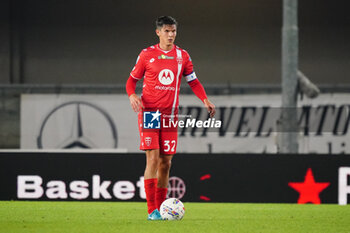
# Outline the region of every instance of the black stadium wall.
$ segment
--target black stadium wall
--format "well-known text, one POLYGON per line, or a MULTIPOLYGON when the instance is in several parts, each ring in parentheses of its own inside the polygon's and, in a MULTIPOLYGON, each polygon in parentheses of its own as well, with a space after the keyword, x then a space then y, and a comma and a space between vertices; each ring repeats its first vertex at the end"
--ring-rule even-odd
MULTIPOLYGON (((41 0, 1 0, 0 5, 0 83, 53 84, 112 84, 116 83, 124 84, 141 50, 157 42, 154 24, 155 19, 161 15, 173 15, 179 22, 176 44, 189 51, 194 63, 196 72, 204 84, 211 83, 247 83, 251 84, 262 83, 279 84, 280 80, 282 9, 282 1, 272 0, 229 0, 174 1, 166 0, 131 0, 127 1, 115 0, 63 0, 59 1, 41 0)), ((350 36, 348 11, 350 2, 346 0, 328 1, 309 0, 298 1, 299 17, 299 68, 316 83, 349 83, 349 46, 350 36)))
MULTIPOLYGON (((350 191, 350 155, 283 155, 261 154, 218 154, 214 155, 202 154, 177 154, 174 158, 170 176, 168 197, 177 197, 186 202, 235 202, 258 203, 333 203, 346 204, 348 195, 350 191)), ((143 186, 143 172, 145 164, 145 156, 140 154, 86 153, 66 152, 0 152, 0 200, 21 200, 116 201, 143 201, 145 197, 143 186)))

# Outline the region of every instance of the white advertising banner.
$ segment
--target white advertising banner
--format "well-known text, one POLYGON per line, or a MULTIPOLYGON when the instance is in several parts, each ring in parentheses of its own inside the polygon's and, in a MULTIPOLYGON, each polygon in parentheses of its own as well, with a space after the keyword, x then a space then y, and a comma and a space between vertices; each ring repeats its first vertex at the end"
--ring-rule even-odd
MULTIPOLYGON (((113 95, 89 94, 85 95, 25 94, 21 96, 21 149, 52 149, 75 148, 110 149, 125 149, 129 152, 139 152, 140 139, 137 123, 137 114, 132 111, 126 95, 113 95)), ((211 101, 216 105, 217 111, 215 119, 222 122, 220 128, 180 127, 178 131, 179 138, 177 152, 196 153, 274 153, 278 152, 277 143, 279 136, 277 121, 280 114, 281 98, 278 94, 264 94, 262 95, 234 95, 210 96, 211 101)), ((350 94, 323 94, 312 100, 305 98, 298 102, 299 133, 299 153, 329 153, 333 154, 350 153, 350 135, 349 131, 350 113, 350 94)), ((193 95, 180 95, 180 101, 179 120, 189 118, 207 120, 208 115, 201 102, 193 95)))

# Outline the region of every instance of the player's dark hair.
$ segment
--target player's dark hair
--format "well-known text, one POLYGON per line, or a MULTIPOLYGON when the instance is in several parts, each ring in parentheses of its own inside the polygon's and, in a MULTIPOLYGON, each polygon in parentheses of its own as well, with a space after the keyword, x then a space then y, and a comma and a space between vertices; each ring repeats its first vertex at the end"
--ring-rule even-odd
POLYGON ((175 25, 177 26, 178 24, 174 17, 168 16, 159 16, 161 17, 157 18, 156 23, 156 28, 162 28, 164 24, 165 25, 175 25))

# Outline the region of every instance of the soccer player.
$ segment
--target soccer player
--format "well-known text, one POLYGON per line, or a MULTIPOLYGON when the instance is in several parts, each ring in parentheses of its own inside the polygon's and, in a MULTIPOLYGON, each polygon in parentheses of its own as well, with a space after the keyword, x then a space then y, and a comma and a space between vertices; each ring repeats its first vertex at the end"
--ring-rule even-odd
POLYGON ((174 44, 177 33, 177 23, 175 19, 169 16, 161 16, 156 21, 156 33, 159 38, 159 44, 154 45, 142 50, 137 59, 136 64, 132 70, 126 84, 126 89, 132 109, 138 113, 138 121, 141 141, 140 149, 146 151, 146 166, 144 174, 144 184, 148 209, 148 220, 161 220, 159 209, 162 202, 166 199, 170 168, 173 156, 176 152, 177 142, 177 128, 167 129, 162 128, 153 130, 144 129, 143 122, 144 118, 143 114, 147 112, 153 112, 151 120, 168 117, 173 121, 177 121, 177 117, 179 101, 178 97, 180 88, 181 78, 184 76, 187 82, 197 97, 202 101, 211 118, 215 115, 215 106, 209 100, 203 87, 199 81, 193 69, 192 61, 188 53, 174 44), (135 95, 136 83, 143 78, 143 86, 141 98, 135 95))

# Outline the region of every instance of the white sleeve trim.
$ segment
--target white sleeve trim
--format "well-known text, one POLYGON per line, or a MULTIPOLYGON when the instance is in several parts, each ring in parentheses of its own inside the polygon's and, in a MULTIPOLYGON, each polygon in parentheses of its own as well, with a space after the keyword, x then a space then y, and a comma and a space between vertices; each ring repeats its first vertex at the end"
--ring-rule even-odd
POLYGON ((192 73, 186 76, 185 77, 187 82, 193 81, 193 80, 197 79, 195 72, 193 71, 192 73))
POLYGON ((141 78, 138 78, 134 77, 130 72, 130 76, 135 79, 137 80, 141 80, 141 78))

